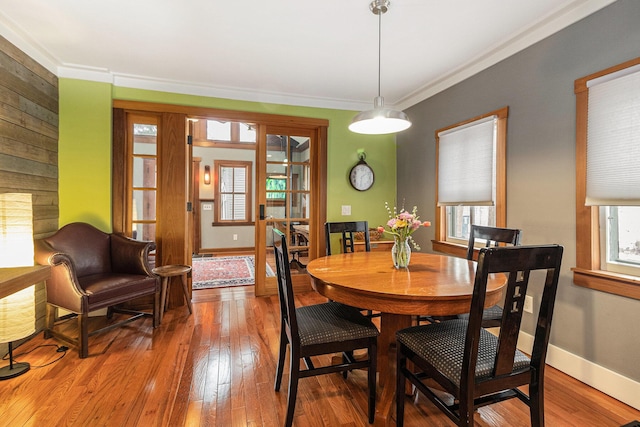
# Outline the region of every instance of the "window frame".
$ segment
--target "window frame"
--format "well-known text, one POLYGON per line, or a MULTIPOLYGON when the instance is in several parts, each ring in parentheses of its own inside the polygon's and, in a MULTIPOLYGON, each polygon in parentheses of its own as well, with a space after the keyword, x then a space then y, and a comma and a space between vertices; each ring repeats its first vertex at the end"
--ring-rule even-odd
POLYGON ((252 225, 251 217, 252 203, 252 169, 253 165, 251 161, 216 160, 214 162, 214 195, 215 205, 213 226, 227 226, 252 225), (221 202, 220 177, 221 168, 244 168, 246 184, 244 195, 245 199, 245 220, 221 220, 221 212, 222 206, 221 202))
POLYGON ((576 265, 573 269, 573 280, 576 285, 613 294, 635 299, 640 299, 640 277, 605 270, 601 269, 600 219, 599 206, 585 206, 587 173, 587 145, 588 81, 640 64, 639 57, 575 80, 574 89, 576 97, 576 265))
POLYGON ((506 106, 497 110, 439 129, 435 130, 436 146, 436 180, 435 184, 436 198, 435 238, 432 242, 432 250, 461 257, 466 257, 468 244, 464 245, 452 242, 447 240, 447 217, 446 210, 447 206, 438 206, 438 177, 439 133, 451 129, 458 127, 492 116, 496 116, 497 121, 496 128, 496 195, 495 205, 496 227, 506 227, 506 135, 507 129, 508 107, 506 106))

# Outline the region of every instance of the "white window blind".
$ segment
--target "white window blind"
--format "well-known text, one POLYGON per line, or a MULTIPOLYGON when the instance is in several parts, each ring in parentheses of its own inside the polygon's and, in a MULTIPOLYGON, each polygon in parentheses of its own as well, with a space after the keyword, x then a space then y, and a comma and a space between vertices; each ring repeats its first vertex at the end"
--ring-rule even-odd
POLYGON ((587 82, 589 88, 587 126, 587 176, 585 205, 625 206, 640 205, 640 65, 587 82))
POLYGON ((491 206, 495 205, 496 183, 496 131, 496 116, 491 116, 454 128, 438 133, 438 206, 464 205, 469 206, 491 206))

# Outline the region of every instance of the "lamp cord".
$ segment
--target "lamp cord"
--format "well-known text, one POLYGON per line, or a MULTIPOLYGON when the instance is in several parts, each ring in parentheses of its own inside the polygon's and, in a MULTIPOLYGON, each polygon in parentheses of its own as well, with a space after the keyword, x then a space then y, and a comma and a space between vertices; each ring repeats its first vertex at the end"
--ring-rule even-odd
MULTIPOLYGON (((31 364, 31 368, 40 368, 48 366, 58 361, 64 357, 67 353, 67 349, 54 344, 41 344, 23 353, 17 355, 13 355, 14 362, 16 362, 15 358, 26 355, 41 347, 56 347, 56 352, 61 353, 59 357, 43 365, 35 365, 31 364)), ((2 358, 2 360, 8 360, 7 356, 10 356, 8 351, 2 358)))

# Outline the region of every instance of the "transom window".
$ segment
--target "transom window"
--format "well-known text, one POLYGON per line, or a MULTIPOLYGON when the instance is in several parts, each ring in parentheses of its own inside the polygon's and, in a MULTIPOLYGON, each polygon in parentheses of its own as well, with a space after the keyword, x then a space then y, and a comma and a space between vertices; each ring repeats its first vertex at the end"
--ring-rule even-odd
POLYGON ((206 139, 211 141, 222 142, 227 142, 250 143, 255 144, 257 140, 256 135, 255 125, 241 122, 221 121, 208 119, 206 122, 206 139))

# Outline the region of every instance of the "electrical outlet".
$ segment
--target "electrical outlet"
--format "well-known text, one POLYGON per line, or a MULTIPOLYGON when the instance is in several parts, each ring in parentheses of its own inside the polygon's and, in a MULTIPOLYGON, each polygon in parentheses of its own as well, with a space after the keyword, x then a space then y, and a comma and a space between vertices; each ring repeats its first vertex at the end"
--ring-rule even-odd
POLYGON ((350 216, 351 214, 351 205, 342 205, 342 209, 341 211, 343 216, 350 216))
POLYGON ((236 241, 238 240, 238 236, 237 234, 233 234, 233 240, 236 241))
POLYGON ((524 312, 531 313, 533 313, 533 297, 531 296, 526 295, 525 297, 524 304, 524 312))

